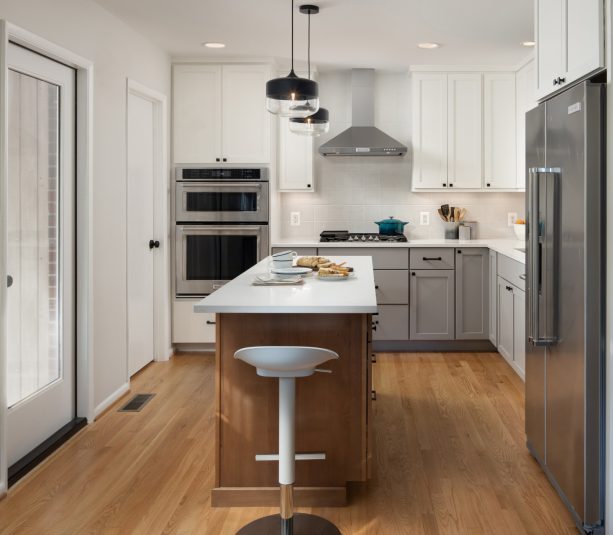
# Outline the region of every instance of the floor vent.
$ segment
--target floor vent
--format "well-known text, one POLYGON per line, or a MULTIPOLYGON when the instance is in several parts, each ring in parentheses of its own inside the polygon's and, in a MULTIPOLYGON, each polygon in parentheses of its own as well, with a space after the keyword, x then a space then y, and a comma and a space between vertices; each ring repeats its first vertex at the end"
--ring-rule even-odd
POLYGON ((117 412, 140 412, 143 408, 155 395, 154 393, 149 393, 147 394, 137 394, 122 407, 117 412))

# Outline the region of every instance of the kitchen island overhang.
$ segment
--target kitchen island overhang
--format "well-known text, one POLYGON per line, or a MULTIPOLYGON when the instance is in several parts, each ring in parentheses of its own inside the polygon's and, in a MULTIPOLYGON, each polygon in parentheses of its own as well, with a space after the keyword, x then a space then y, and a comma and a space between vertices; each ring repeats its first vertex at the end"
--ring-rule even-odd
POLYGON ((372 451, 371 398, 372 315, 377 310, 372 261, 371 257, 345 257, 331 260, 345 261, 355 269, 355 278, 344 281, 323 281, 310 274, 300 286, 252 286, 255 276, 268 271, 271 260, 267 258, 194 306, 195 312, 216 313, 216 433, 215 486, 212 492, 212 506, 276 506, 279 499, 276 462, 255 461, 256 454, 276 454, 278 434, 278 385, 275 379, 257 376, 255 368, 234 358, 234 352, 243 347, 269 345, 312 346, 327 348, 337 352, 341 358, 321 366, 332 371, 297 380, 296 418, 296 453, 326 453, 326 460, 296 461, 295 501, 297 506, 345 506, 347 482, 366 481, 371 468, 372 451))

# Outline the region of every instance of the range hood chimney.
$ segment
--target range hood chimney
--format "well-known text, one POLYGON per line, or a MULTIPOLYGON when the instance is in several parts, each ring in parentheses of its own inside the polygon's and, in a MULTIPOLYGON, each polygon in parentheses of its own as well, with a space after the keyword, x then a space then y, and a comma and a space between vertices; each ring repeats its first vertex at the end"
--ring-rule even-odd
POLYGON ((403 156, 407 151, 407 147, 383 132, 374 126, 374 92, 375 86, 374 69, 353 69, 351 86, 352 96, 352 126, 319 147, 319 153, 325 156, 403 156))

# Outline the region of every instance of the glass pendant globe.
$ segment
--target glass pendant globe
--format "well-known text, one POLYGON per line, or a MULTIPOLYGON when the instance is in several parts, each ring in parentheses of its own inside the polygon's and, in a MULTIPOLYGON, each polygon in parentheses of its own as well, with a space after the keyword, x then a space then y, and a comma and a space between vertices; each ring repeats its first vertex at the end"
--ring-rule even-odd
POLYGON ((316 137, 328 132, 330 127, 328 110, 324 108, 320 108, 315 114, 302 118, 292 118, 289 122, 290 131, 296 134, 300 135, 316 137))
POLYGON ((271 80, 266 84, 267 108, 269 112, 282 117, 297 118, 306 117, 315 113, 319 108, 318 84, 314 81, 296 76, 293 70, 285 77, 271 80))

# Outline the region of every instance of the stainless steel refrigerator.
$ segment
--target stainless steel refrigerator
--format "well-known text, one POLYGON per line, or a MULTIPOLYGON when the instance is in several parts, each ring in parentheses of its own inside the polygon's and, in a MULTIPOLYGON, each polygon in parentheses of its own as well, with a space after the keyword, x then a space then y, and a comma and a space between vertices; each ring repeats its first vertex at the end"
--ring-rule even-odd
POLYGON ((603 85, 584 82, 541 104, 527 113, 526 152, 527 180, 526 213, 527 217, 526 384, 526 427, 528 447, 573 515, 578 526, 588 533, 604 533, 604 377, 605 204, 605 136, 605 94, 603 85))

